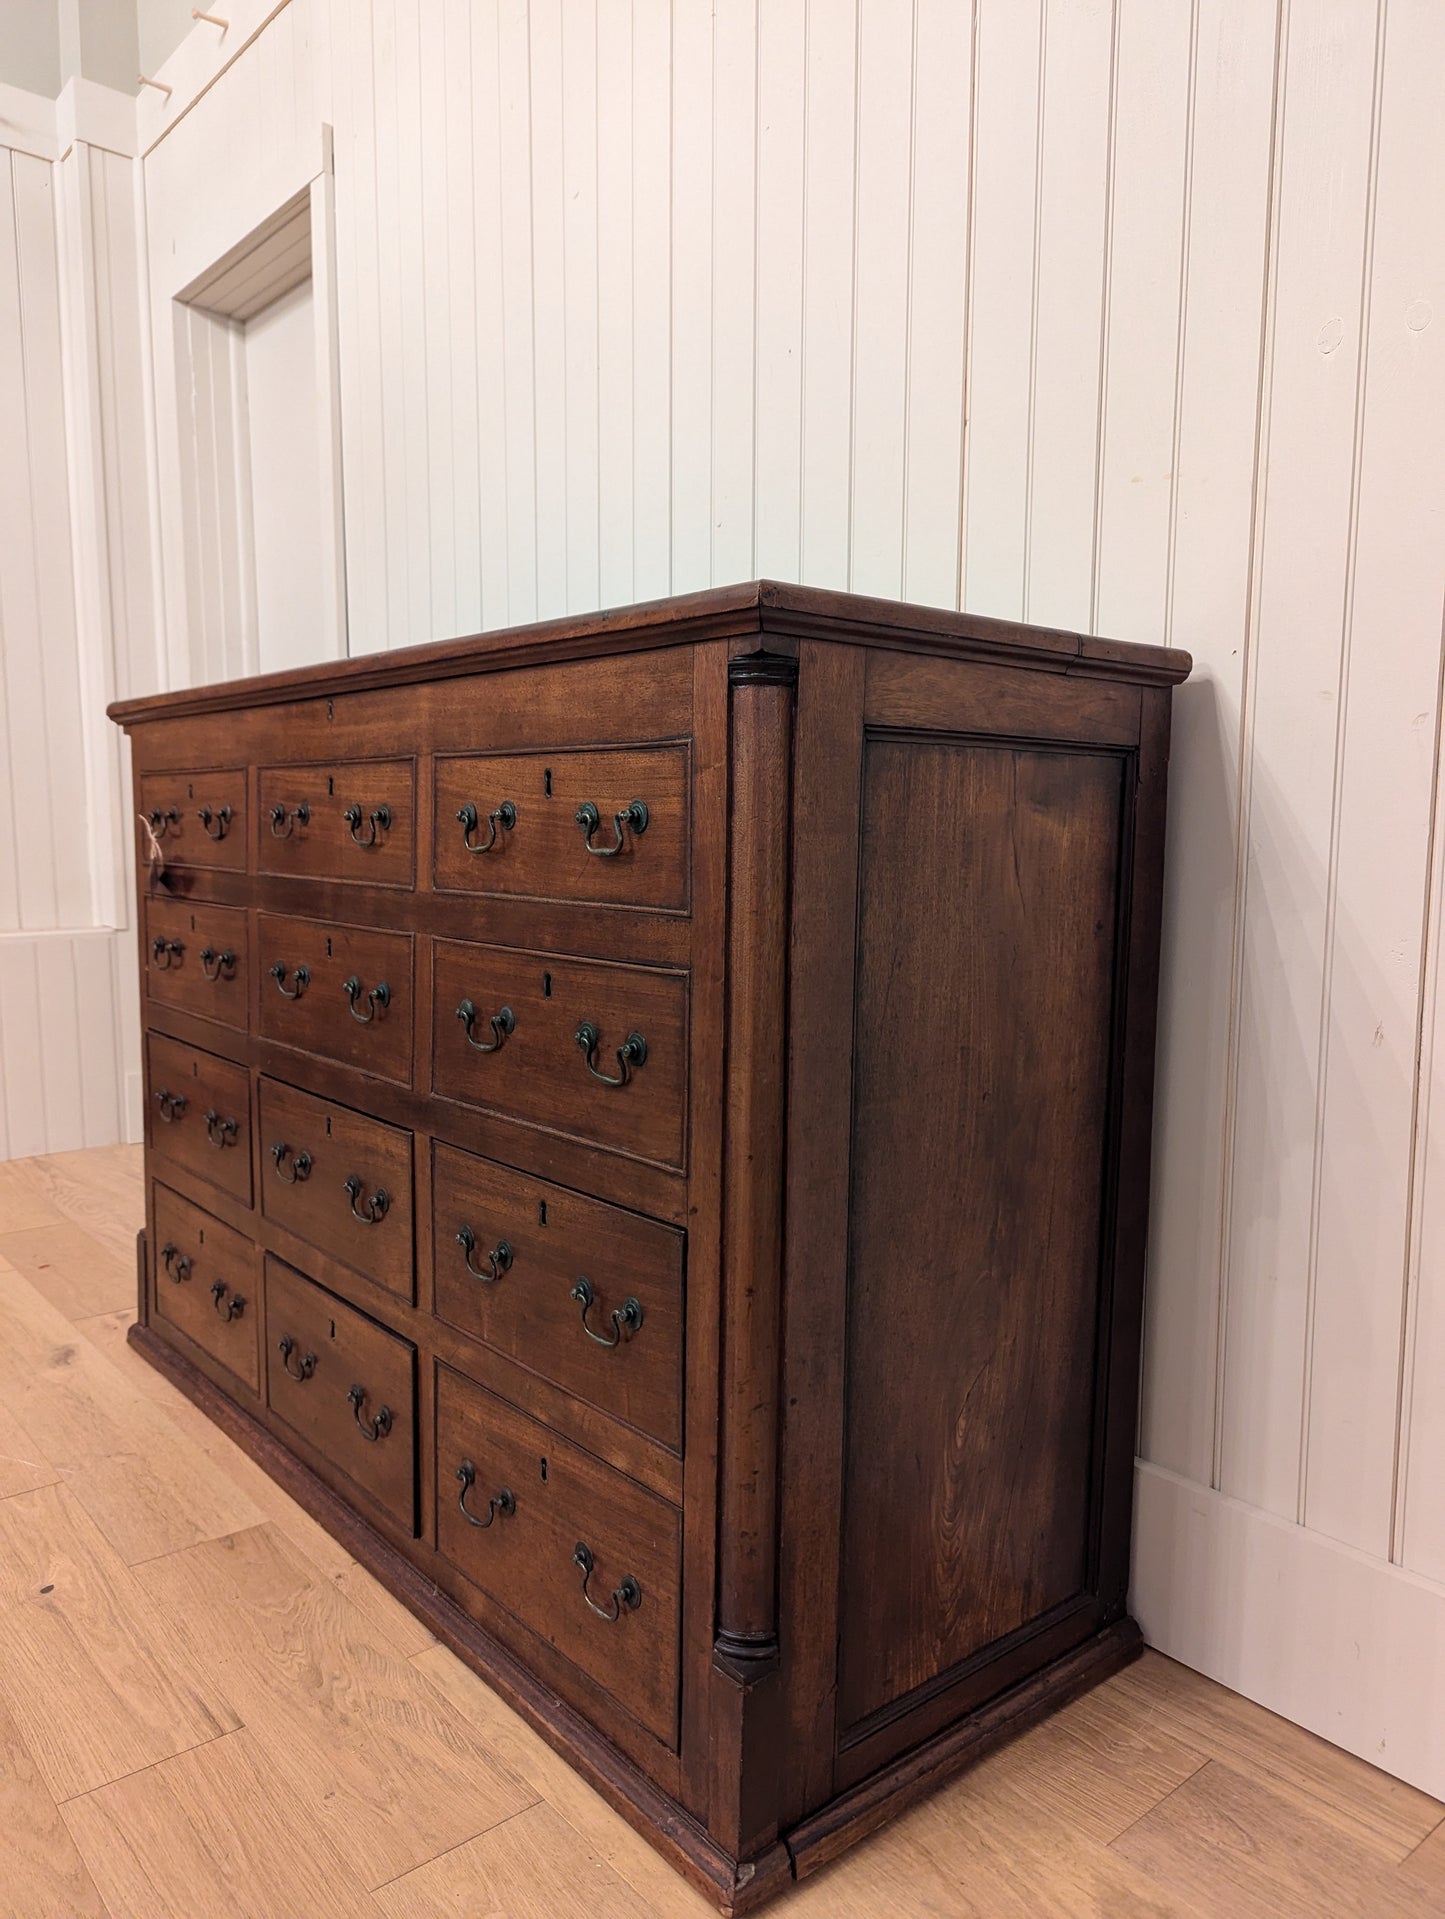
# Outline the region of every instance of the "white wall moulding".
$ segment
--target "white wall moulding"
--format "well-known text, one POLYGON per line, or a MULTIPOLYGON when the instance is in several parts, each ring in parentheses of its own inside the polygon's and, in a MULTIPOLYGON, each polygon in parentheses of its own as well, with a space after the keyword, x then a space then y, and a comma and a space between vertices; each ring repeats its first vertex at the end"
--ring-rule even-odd
POLYGON ((1131 1603, 1149 1644, 1436 1797, 1445 1797, 1445 1717, 1439 1709, 1441 1650, 1445 1643, 1445 1586, 1141 1461, 1137 1468, 1131 1603))
POLYGON ((84 927, 27 934, 0 932, 0 1160, 138 1139, 140 1114, 133 1080, 128 1096, 126 1075, 139 1069, 128 1066, 123 1009, 136 981, 125 972, 125 953, 135 947, 132 933, 84 927))

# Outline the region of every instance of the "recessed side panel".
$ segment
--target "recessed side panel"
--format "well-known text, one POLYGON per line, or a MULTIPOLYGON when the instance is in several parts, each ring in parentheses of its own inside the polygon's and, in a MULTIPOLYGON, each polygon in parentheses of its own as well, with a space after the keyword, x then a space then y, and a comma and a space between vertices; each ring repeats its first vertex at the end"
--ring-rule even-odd
POLYGON ((838 1730, 844 1744, 937 1690, 991 1645, 1082 1597, 1090 1580, 1100 1277, 1125 758, 1113 754, 924 736, 870 737, 863 768, 846 1369, 846 1414, 838 1730))

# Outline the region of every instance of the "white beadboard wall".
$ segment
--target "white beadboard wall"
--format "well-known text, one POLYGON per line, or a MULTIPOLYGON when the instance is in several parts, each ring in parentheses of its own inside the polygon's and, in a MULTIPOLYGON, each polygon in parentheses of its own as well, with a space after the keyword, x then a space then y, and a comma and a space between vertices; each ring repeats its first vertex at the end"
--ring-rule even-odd
MULTIPOLYGON (((136 676, 132 653, 148 643, 151 562, 142 487, 137 501, 131 445, 143 447, 135 160, 71 137, 60 154, 55 104, 37 102, 0 120, 25 146, 0 145, 0 572, 0 739, 4 747, 0 832, 0 1158, 107 1143, 134 1133, 139 1097, 138 1042, 130 1009, 134 993, 122 752, 103 705, 136 676)), ((76 89, 63 102, 74 134, 76 89)), ((97 88, 80 104, 95 121, 97 88)))
POLYGON ((138 104, 161 551, 151 658, 133 663, 136 688, 232 670, 235 619, 222 582, 187 564, 186 516, 213 509, 183 478, 205 465, 204 429, 177 383, 177 291, 323 168, 331 128, 347 611, 352 652, 768 574, 1189 647, 1197 672, 1177 695, 1134 1604, 1154 1643, 1437 1794, 1445 1785, 1445 1120, 1439 735, 1445 564, 1445 150, 1437 131, 1445 10, 1432 0, 296 0, 234 0, 227 36, 197 27, 138 104))

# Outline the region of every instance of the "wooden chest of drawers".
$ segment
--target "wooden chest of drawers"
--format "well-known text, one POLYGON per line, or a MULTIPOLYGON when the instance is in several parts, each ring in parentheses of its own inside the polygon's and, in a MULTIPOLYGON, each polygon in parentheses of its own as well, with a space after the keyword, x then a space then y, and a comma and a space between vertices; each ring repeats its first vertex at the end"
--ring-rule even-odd
POLYGON ((1126 1610, 1170 695, 1188 656, 767 583, 114 707, 132 737, 139 816, 149 1198, 135 1339, 725 1910, 750 1910, 998 1740, 1124 1661, 1138 1644, 1126 1610))

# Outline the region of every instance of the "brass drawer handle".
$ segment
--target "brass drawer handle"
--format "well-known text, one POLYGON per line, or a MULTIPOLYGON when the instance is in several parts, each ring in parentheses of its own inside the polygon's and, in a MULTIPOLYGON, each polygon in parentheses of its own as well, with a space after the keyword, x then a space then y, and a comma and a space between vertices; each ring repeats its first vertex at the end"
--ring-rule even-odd
POLYGON ((218 953, 209 945, 201 949, 199 956, 203 973, 208 980, 229 980, 234 978, 237 955, 229 948, 218 953))
POLYGON ((209 805, 204 805, 197 810, 197 816, 208 836, 217 842, 224 840, 233 817, 232 807, 226 803, 217 812, 213 812, 209 805))
POLYGON ((384 834, 391 828, 393 816, 390 807, 384 804, 377 807, 366 816, 368 821, 368 834, 364 839, 357 831, 363 817, 363 809, 359 803, 352 803, 343 810, 342 816, 349 829, 352 840, 361 847, 369 847, 378 843, 379 835, 384 834))
POLYGON ((184 942, 157 935, 152 942, 152 960, 158 970, 174 970, 181 962, 184 951, 184 942))
POLYGON ((379 1011, 385 1009, 390 1003, 390 987, 384 980, 363 995, 361 981, 357 975, 351 975, 343 984, 342 989, 348 999, 350 1014, 360 1023, 371 1023, 377 1016, 379 1011), (365 1013, 357 1012, 357 1001, 364 997, 368 1009, 365 1013))
POLYGON ((228 1290, 227 1283, 223 1280, 217 1279, 210 1288, 216 1314, 227 1321, 242 1317, 246 1304, 246 1297, 234 1292, 228 1301, 225 1297, 228 1290))
POLYGON ((505 1005, 489 1019, 488 1024, 493 1035, 492 1042, 479 1041, 474 1035, 478 1017, 474 1002, 465 998, 456 1008, 456 1017, 463 1023, 468 1044, 479 1052, 493 1053, 499 1050, 507 1036, 513 1033, 516 1023, 512 1009, 505 1005))
POLYGON ((594 1078, 607 1085, 617 1087, 627 1084, 634 1068, 640 1068, 646 1061, 648 1052, 646 1040, 640 1033, 633 1032, 621 1047, 616 1049, 616 1056, 620 1069, 619 1075, 613 1076, 598 1070, 596 1058, 601 1042, 597 1028, 590 1022, 583 1022, 574 1035, 576 1042, 586 1055, 588 1069, 594 1078))
POLYGON ((616 1347, 625 1335, 635 1333, 643 1322, 643 1311, 640 1301, 634 1296, 629 1296, 620 1307, 614 1308, 608 1317, 613 1332, 610 1337, 594 1330, 588 1322, 588 1315, 595 1301, 595 1292, 586 1276, 580 1276, 570 1291, 570 1298, 580 1304, 582 1309, 581 1322, 584 1331, 591 1340, 606 1347, 616 1347))
POLYGON ((479 1270, 471 1261, 477 1243, 475 1234, 469 1226, 463 1225, 455 1235, 456 1242, 462 1247, 467 1269, 474 1277, 485 1283, 491 1284, 512 1266, 514 1255, 511 1245, 503 1238, 486 1256, 490 1271, 479 1270))
POLYGON ((183 1117, 188 1105, 187 1097, 182 1094, 174 1094, 166 1089, 159 1089, 155 1096, 161 1119, 169 1124, 178 1121, 183 1117))
POLYGON ((392 1426, 393 1416, 388 1406, 382 1405, 370 1421, 363 1421, 361 1414, 361 1408, 367 1397, 366 1389, 359 1384, 352 1384, 346 1397, 353 1408, 355 1422, 363 1437, 371 1442, 376 1442, 388 1435, 392 1426))
POLYGON ((467 1496, 475 1482, 475 1469, 471 1461, 464 1459, 457 1468, 455 1476, 461 1487, 458 1499, 459 1509, 470 1524, 478 1529, 487 1529, 499 1514, 505 1517, 514 1516, 516 1509, 515 1496, 509 1488, 503 1487, 498 1494, 488 1499, 487 1518, 479 1519, 466 1505, 467 1496))
POLYGON ((641 1605, 642 1593, 638 1581, 629 1573, 612 1593, 610 1609, 599 1606, 590 1595, 588 1587, 594 1567, 594 1558, 589 1546, 579 1541, 574 1549, 573 1562, 583 1573, 582 1594, 587 1605, 599 1617, 610 1622, 617 1621, 623 1609, 635 1610, 641 1605))
POLYGON ((167 1243, 161 1250, 161 1257, 168 1275, 175 1283, 183 1283, 189 1279, 192 1268, 192 1257, 179 1253, 174 1243, 167 1243))
POLYGON ((313 1169, 312 1155, 305 1151, 296 1154, 292 1162, 292 1171, 286 1172, 284 1163, 292 1151, 286 1141, 278 1141, 272 1144, 271 1152, 277 1173, 285 1183, 295 1184, 307 1180, 313 1169))
POLYGON ((463 844, 472 854, 485 854, 496 845, 498 824, 509 833, 516 825, 517 813, 515 805, 508 800, 487 816, 489 829, 487 840, 473 844, 472 836, 479 826, 478 808, 468 801, 457 812, 455 817, 463 829, 463 844))
POLYGON ((294 987, 289 990, 285 983, 288 972, 286 965, 278 961, 268 969, 270 974, 284 997, 295 1000, 300 998, 309 983, 310 977, 309 968, 304 965, 297 967, 294 974, 294 987))
POLYGON ((235 1117, 222 1118, 215 1109, 207 1109, 204 1115, 208 1139, 211 1145, 219 1150, 236 1144, 239 1131, 239 1122, 235 1117))
POLYGON ((378 1186, 362 1210, 358 1210, 356 1202, 363 1189, 363 1182, 357 1175, 351 1175, 344 1181, 344 1187, 349 1197, 352 1216, 363 1224, 379 1224, 384 1218, 391 1202, 391 1197, 386 1188, 378 1186))
POLYGON ((613 815, 615 841, 609 845, 594 844, 593 836, 600 826, 601 818, 598 807, 591 801, 584 802, 575 813, 575 821, 583 830, 585 847, 588 853, 602 857, 616 856, 624 849, 626 829, 630 828, 634 836, 640 836, 647 828, 649 816, 647 805, 642 800, 634 800, 613 815))
POLYGON ((281 1354, 285 1371, 300 1384, 312 1378, 317 1362, 316 1356, 313 1352, 299 1355, 298 1366, 294 1369, 291 1364, 291 1357, 297 1346, 290 1336, 283 1336, 278 1342, 278 1350, 281 1354))
POLYGON ((147 818, 152 831, 158 838, 162 838, 172 831, 180 832, 180 811, 174 806, 164 809, 153 809, 148 813, 147 818))
POLYGON ((289 809, 282 803, 275 804, 270 811, 270 830, 273 837, 286 838, 292 835, 296 826, 307 827, 310 819, 310 809, 308 803, 302 802, 293 809, 289 809))

